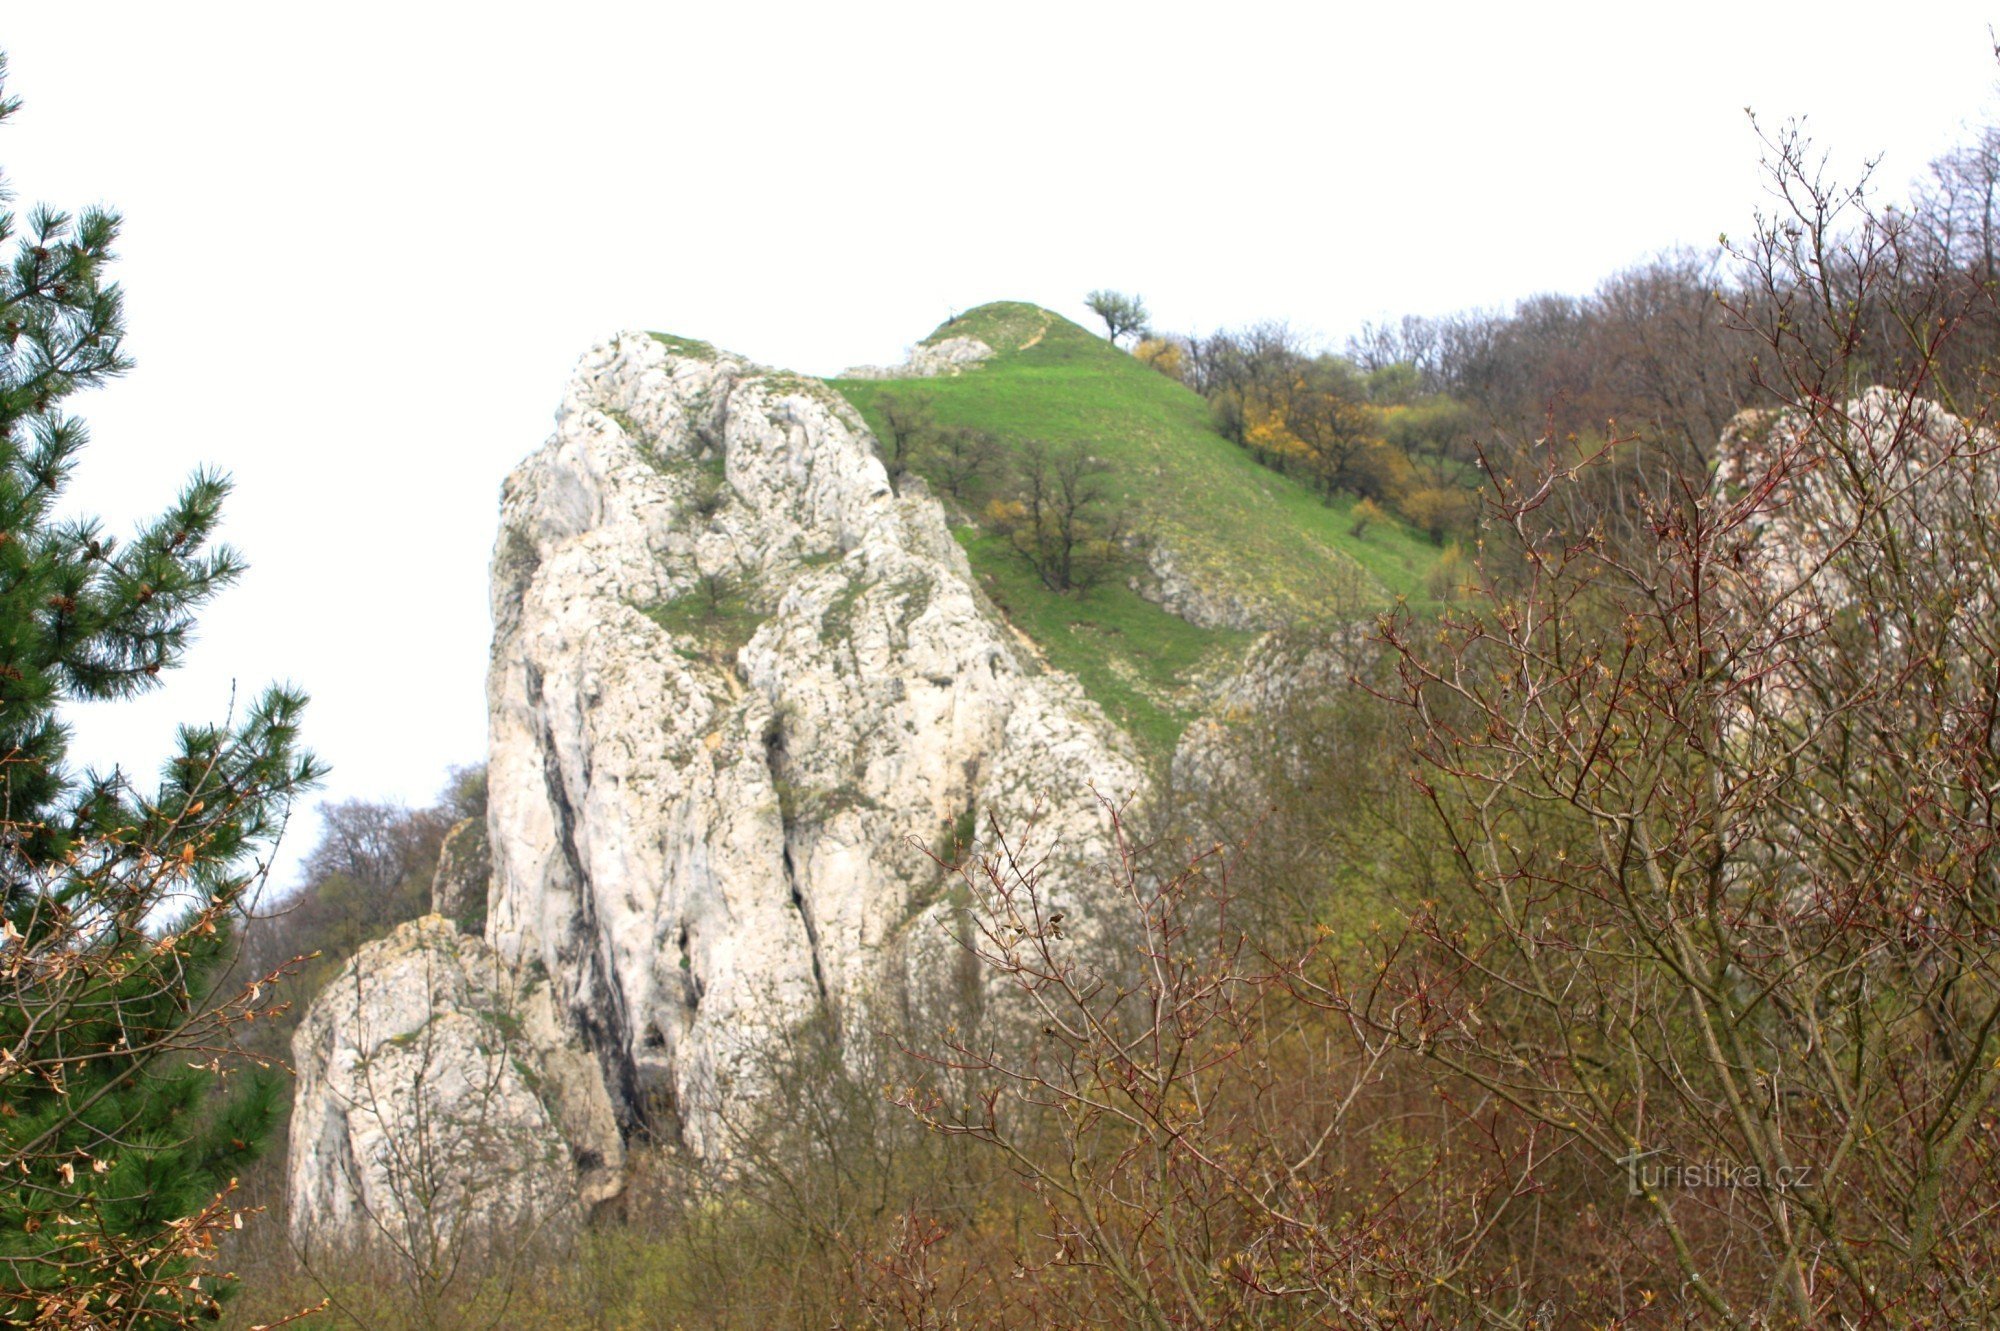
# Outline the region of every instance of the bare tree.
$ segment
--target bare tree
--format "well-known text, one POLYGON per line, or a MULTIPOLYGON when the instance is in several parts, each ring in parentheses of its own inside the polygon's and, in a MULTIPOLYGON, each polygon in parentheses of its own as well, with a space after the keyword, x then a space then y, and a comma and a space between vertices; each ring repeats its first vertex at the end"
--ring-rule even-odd
POLYGON ((1968 273, 1976 283, 1991 283, 2000 278, 2000 126, 1985 126, 1978 131, 1972 141, 1934 161, 1916 190, 1910 207, 1925 239, 1934 246, 1942 259, 1968 273))
POLYGON ((997 437, 989 432, 971 427, 954 426, 935 429, 922 450, 924 468, 953 499, 963 503, 973 501, 999 473, 1005 458, 1005 452, 997 437))
POLYGON ((442 834, 446 822, 443 811, 413 810, 400 804, 347 800, 318 806, 322 827, 320 838, 306 858, 302 871, 308 882, 344 875, 362 888, 380 894, 396 888, 410 865, 425 854, 442 834))
POLYGON ((878 409, 884 425, 883 437, 884 461, 892 485, 899 486, 901 479, 910 469, 923 444, 937 429, 930 398, 926 395, 905 396, 885 392, 878 400, 878 409))
POLYGON ((1892 239, 1852 191, 1827 184, 1802 138, 1788 132, 1770 140, 1779 213, 1762 219, 1743 255, 1755 298, 1735 314, 1763 343, 1762 384, 1788 407, 1739 421, 1714 482, 1698 470, 1642 500, 1650 541, 1568 524, 1556 502, 1577 464, 1552 448, 1537 480, 1496 486, 1492 541, 1514 555, 1488 564, 1482 598, 1469 616, 1392 630, 1424 790, 1458 865, 1459 882, 1415 911, 1414 950, 1389 963, 1372 1020, 1408 1050, 1579 1152, 1642 1209, 1624 1242, 1660 1264, 1640 1279, 1677 1315, 1723 1325, 1974 1325, 1994 1320, 2000 1171, 1987 1128, 2000 1101, 2000 797, 2000 621, 1993 594, 1996 437, 1918 396, 1935 367, 1906 337, 1939 327, 1938 291, 1897 287, 1892 239), (1857 375, 1893 369, 1895 382, 1857 393, 1857 375))
MULTIPOLYGON (((1392 1043, 1355 1022, 1324 1023, 1319 1006, 1295 997, 1322 962, 1312 947, 1278 958, 1259 950, 1236 924, 1225 848, 1198 852, 1160 879, 1141 868, 1145 851, 1127 838, 1121 813, 1107 806, 1116 837, 1107 914, 1081 921, 1056 905, 1042 881, 1039 857, 1015 847, 996 825, 980 855, 957 870, 973 907, 966 943, 1015 1008, 1028 1035, 1018 1043, 990 1030, 947 1033, 940 1050, 912 1050, 946 1079, 903 1087, 897 1098, 937 1133, 982 1143, 1003 1157, 1028 1190, 1042 1218, 1038 1235, 1016 1259, 1039 1298, 1040 1325, 1378 1327, 1453 1325, 1474 1306, 1460 1282, 1467 1260, 1526 1192, 1545 1149, 1538 1140, 1471 1135, 1450 1143, 1367 1136, 1360 1124, 1384 1114, 1410 1125, 1436 1113, 1384 1081, 1392 1043), (1093 932, 1114 946, 1099 955, 1081 942, 1093 932)), ((1504 1307, 1504 1285, 1481 1285, 1478 1297, 1504 1307)))
POLYGON ((1015 499, 994 506, 989 514, 1049 590, 1060 592, 1081 591, 1097 583, 1124 559, 1122 522, 1109 481, 1110 466, 1078 443, 1058 450, 1039 440, 1029 440, 1018 451, 1015 499))

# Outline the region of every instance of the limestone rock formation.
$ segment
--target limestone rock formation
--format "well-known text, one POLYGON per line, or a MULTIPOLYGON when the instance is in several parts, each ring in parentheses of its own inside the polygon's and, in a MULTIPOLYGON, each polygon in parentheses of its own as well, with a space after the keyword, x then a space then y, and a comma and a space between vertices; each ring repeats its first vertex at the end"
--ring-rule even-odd
POLYGON ((1128 579, 1132 590, 1198 627, 1253 631, 1274 630, 1286 622, 1281 612, 1264 599, 1205 584, 1202 580, 1189 575, 1182 567, 1176 551, 1170 542, 1155 540, 1144 545, 1144 570, 1128 579))
POLYGON ((448 1245, 483 1224, 521 1235, 571 1227, 584 1209, 616 1192, 624 1149, 593 1058, 558 1023, 548 984, 508 970, 482 941, 431 914, 363 947, 315 1001, 293 1040, 297 1083, 289 1165, 290 1224, 295 1242, 305 1251, 359 1243, 408 1256, 448 1245))
MULTIPOLYGON (((963 924, 969 894, 949 892, 949 876, 926 850, 948 847, 995 818, 1039 861, 1041 886, 1069 915, 1079 946, 1091 938, 1111 820, 1102 800, 1124 803, 1144 797, 1148 781, 1126 742, 1070 677, 1046 669, 978 592, 940 507, 917 486, 893 492, 870 435, 852 409, 823 383, 772 371, 693 342, 622 334, 587 353, 570 384, 553 437, 506 481, 494 560, 487 847, 490 885, 482 941, 432 917, 364 950, 310 1013, 297 1045, 299 1080, 291 1180, 294 1231, 327 1240, 363 1238, 370 1217, 416 1224, 395 1207, 398 1146, 425 1125, 479 1120, 496 1128, 446 1201, 461 1212, 489 1193, 493 1214, 527 1212, 561 1223, 616 1189, 622 1143, 638 1130, 679 1139, 699 1159, 718 1161, 778 1065, 772 1054, 802 1030, 829 1040, 859 1069, 880 1035, 934 1029, 984 1002, 947 930, 963 924)), ((489 881, 471 832, 454 832, 434 898, 455 920, 474 920, 473 884, 489 881)))
POLYGON ((1719 441, 1711 496, 1721 537, 1710 557, 1707 584, 1732 621, 1730 657, 1748 666, 1740 705, 1726 720, 1747 733, 1781 714, 1804 732, 1843 721, 1852 697, 1865 697, 1879 724, 1893 707, 1906 708, 1902 733, 1919 736, 1936 727, 1905 681, 1920 677, 1951 695, 1977 696, 1991 673, 1992 653, 1956 645, 1987 642, 2000 607, 1993 574, 1993 515, 2000 510, 2000 440, 1985 424, 1960 417, 1935 401, 1876 385, 1845 401, 1824 401, 1811 410, 1745 411, 1719 441), (1815 642, 1817 651, 1797 650, 1799 641, 1815 642))
POLYGON ((446 835, 441 845, 431 891, 431 910, 464 930, 475 934, 483 932, 491 870, 491 859, 484 818, 467 818, 454 825, 446 835))
POLYGON ((855 379, 885 379, 930 377, 958 374, 993 355, 995 350, 981 339, 967 336, 955 336, 913 346, 905 363, 894 366, 856 365, 843 371, 840 377, 855 379))
POLYGON ((1192 721, 1182 733, 1171 762, 1170 784, 1187 832, 1222 838, 1256 826, 1280 791, 1302 787, 1315 756, 1303 740, 1323 740, 1325 728, 1312 724, 1311 710, 1347 691, 1353 678, 1370 673, 1379 651, 1363 625, 1349 624, 1271 633, 1258 640, 1237 669, 1218 681, 1203 715, 1192 721))
POLYGON ((1960 418, 1936 402, 1877 386, 1817 412, 1754 410, 1739 413, 1720 441, 1713 487, 1719 501, 1750 505, 1740 565, 1744 602, 1753 615, 1806 587, 1818 613, 1835 614, 1868 597, 1868 582, 1882 570, 1900 566, 1929 583, 1933 595, 1970 613, 1983 613, 1992 603, 1987 518, 2000 503, 2000 470, 1991 465, 1998 443, 1991 431, 1960 418))
POLYGON ((922 849, 993 815, 1059 849, 1048 880, 1056 890, 1081 891, 1081 869, 1102 855, 1107 819, 1090 790, 1124 801, 1145 783, 1123 740, 1069 678, 1039 670, 982 600, 935 501, 893 493, 863 424, 831 389, 724 355, 675 353, 648 335, 626 334, 593 350, 578 368, 552 441, 508 479, 494 567, 490 812, 494 873, 488 937, 512 965, 545 967, 561 1009, 600 1057, 623 1122, 671 1120, 698 1154, 727 1153, 725 1105, 753 1094, 773 1039, 818 1017, 849 1044, 943 1010, 954 979, 940 925, 949 914, 943 874, 922 849))

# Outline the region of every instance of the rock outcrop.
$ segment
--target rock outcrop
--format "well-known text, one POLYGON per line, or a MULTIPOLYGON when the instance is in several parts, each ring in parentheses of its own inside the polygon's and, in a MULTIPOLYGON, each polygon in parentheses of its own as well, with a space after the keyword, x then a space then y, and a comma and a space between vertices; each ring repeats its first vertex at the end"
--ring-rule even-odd
POLYGON ((845 369, 839 377, 853 379, 884 379, 932 377, 959 374, 992 356, 995 349, 976 337, 952 336, 921 344, 911 348, 906 362, 893 366, 860 365, 845 369))
POLYGON ((1706 552, 1705 584, 1726 615, 1716 659, 1742 663, 1746 675, 1726 719, 1733 731, 1753 735, 1779 717, 1802 733, 1852 724, 1852 709, 1864 698, 1873 723, 1910 736, 1939 733, 1931 690, 1977 697, 1990 677, 1992 629, 2000 615, 1993 570, 1993 516, 2000 508, 2000 438, 1982 423, 1962 418, 1935 401, 1876 385, 1845 401, 1825 401, 1810 409, 1745 411, 1734 420, 1718 446, 1711 495, 1715 547, 1706 552))
POLYGON ((521 1236, 572 1227, 587 1208, 616 1193, 624 1150, 593 1056, 571 1037, 556 1013, 548 984, 506 967, 485 943, 432 914, 363 947, 315 1001, 292 1042, 298 1079, 291 1133, 289 1221, 301 1251, 358 1244, 405 1254, 430 1252, 488 1224, 521 1236))
MULTIPOLYGON (((404 1075, 417 1047, 434 1048, 450 1073, 418 1080, 449 1100, 488 1087, 495 1119, 524 1142, 518 1180, 494 1184, 497 1210, 570 1213, 613 1185, 619 1141, 642 1129, 720 1161, 788 1037, 811 1028, 856 1066, 880 1034, 935 1028, 981 998, 946 930, 970 906, 930 855, 997 819, 1041 858, 1040 882, 1086 939, 1113 803, 1144 796, 1147 782, 1126 741, 1069 677, 1044 668, 982 598, 938 504, 913 485, 895 494, 861 419, 827 386, 689 343, 625 333, 584 356, 547 444, 507 480, 493 565, 488 834, 491 865, 483 943, 434 918, 367 949, 316 1005, 301 1036, 292 1223, 324 1239, 359 1233, 362 1213, 382 1210, 395 1142, 420 1117, 448 1123, 463 1107, 418 1099, 357 1108, 369 1073, 404 1075), (534 1055, 517 1066, 491 1055, 508 1029, 535 1032, 534 1055)), ((457 873, 437 898, 458 919, 472 916, 457 873)))
POLYGON ((488 938, 513 965, 543 965, 580 1036, 602 1056, 612 1097, 627 1125, 669 1115, 696 1153, 726 1153, 725 1105, 753 1092, 772 1040, 817 1017, 849 1043, 942 1010, 953 969, 940 956, 944 877, 923 848, 992 815, 1061 847, 1050 882, 1102 855, 1106 819, 1090 790, 1124 801, 1145 783, 1121 738, 1067 677, 1039 671, 981 599, 935 501, 893 492, 859 417, 824 384, 760 369, 736 357, 673 355, 656 339, 630 333, 595 349, 578 369, 551 442, 507 481, 494 572, 490 822, 494 868, 488 938))
POLYGON ((1736 563, 1748 614, 1760 616, 1809 589, 1815 614, 1838 614, 1871 597, 1870 581, 1892 568, 1928 582, 1931 596, 1968 614, 1984 614, 1992 605, 1988 516, 2000 505, 2000 469, 1992 465, 2000 440, 1934 401, 1876 386, 1842 403, 1826 403, 1818 412, 1751 410, 1738 414, 1719 441, 1713 485, 1716 500, 1738 506, 1745 519, 1736 563))
POLYGON ((491 871, 491 861, 485 818, 466 818, 452 827, 441 844, 431 891, 431 911, 451 921, 467 933, 483 933, 491 871))
POLYGON ((1197 627, 1249 631, 1265 631, 1282 627, 1285 617, 1266 600, 1209 585, 1185 572, 1171 543, 1155 540, 1143 546, 1144 570, 1129 577, 1130 589, 1197 627))
POLYGON ((1218 682, 1203 713, 1184 729, 1170 763, 1169 782, 1182 833, 1226 839, 1260 825, 1282 793, 1309 787, 1313 765, 1323 760, 1327 728, 1315 723, 1314 710, 1345 693, 1357 676, 1368 676, 1375 668, 1379 650, 1362 625, 1336 625, 1267 634, 1252 647, 1239 667, 1218 682))

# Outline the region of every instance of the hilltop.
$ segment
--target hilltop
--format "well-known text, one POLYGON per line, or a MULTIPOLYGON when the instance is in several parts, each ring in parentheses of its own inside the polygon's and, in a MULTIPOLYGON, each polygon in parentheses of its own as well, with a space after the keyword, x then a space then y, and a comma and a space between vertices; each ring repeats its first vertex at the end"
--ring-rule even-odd
POLYGON ((1420 533, 1396 522, 1380 523, 1356 538, 1350 496, 1329 503, 1292 477, 1267 469, 1214 429, 1202 397, 1054 311, 1006 300, 971 309, 935 329, 918 348, 973 337, 994 350, 984 361, 923 379, 837 378, 828 381, 883 438, 885 399, 922 396, 939 424, 985 430, 1014 455, 1029 441, 1084 446, 1109 465, 1105 480, 1124 506, 1132 529, 1158 552, 1154 559, 1214 599, 1253 607, 1258 612, 1233 625, 1200 625, 1161 608, 1158 581, 1143 568, 1080 593, 1050 592, 974 510, 954 513, 955 530, 986 593, 1055 666, 1075 675, 1105 711, 1155 757, 1170 751, 1182 728, 1206 703, 1205 685, 1239 660, 1261 628, 1361 619, 1401 598, 1426 602, 1425 577, 1439 553, 1420 533))

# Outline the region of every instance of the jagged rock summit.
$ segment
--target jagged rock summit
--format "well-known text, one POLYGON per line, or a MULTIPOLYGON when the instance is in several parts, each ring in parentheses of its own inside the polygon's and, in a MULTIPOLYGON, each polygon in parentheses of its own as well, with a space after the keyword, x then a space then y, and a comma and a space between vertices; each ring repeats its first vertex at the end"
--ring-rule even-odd
MULTIPOLYGON (((487 1024, 432 1043, 439 1087, 495 1085, 506 1119, 555 1143, 494 1194, 523 1210, 572 1208, 603 1195, 618 1143, 640 1130, 675 1136, 702 1158, 726 1158, 739 1107, 771 1076, 771 1048, 809 1026, 858 1059, 876 1034, 936 1020, 970 995, 946 927, 963 905, 930 855, 995 817, 1048 852, 1043 888, 1087 921, 1095 864, 1109 848, 1106 806, 1144 796, 1148 780, 1126 741, 1069 677, 1041 667, 980 595, 940 508, 916 483, 896 494, 858 415, 826 385, 683 340, 626 332, 590 350, 568 387, 553 437, 506 481, 493 567, 488 836, 492 864, 483 939, 441 946, 442 919, 365 949, 312 1010, 298 1040, 300 1145, 291 1158, 292 1223, 366 1241, 365 1211, 392 1212, 398 1105, 371 1105, 369 1068, 400 1064, 434 1022, 432 991, 472 993, 455 974, 505 976, 477 992, 497 1004, 487 1024), (412 988, 379 980, 414 953, 433 979, 412 988), (533 1056, 494 1072, 488 1055, 529 1038, 533 1056)), ((449 1104, 426 1121, 450 1125, 449 1104)))

